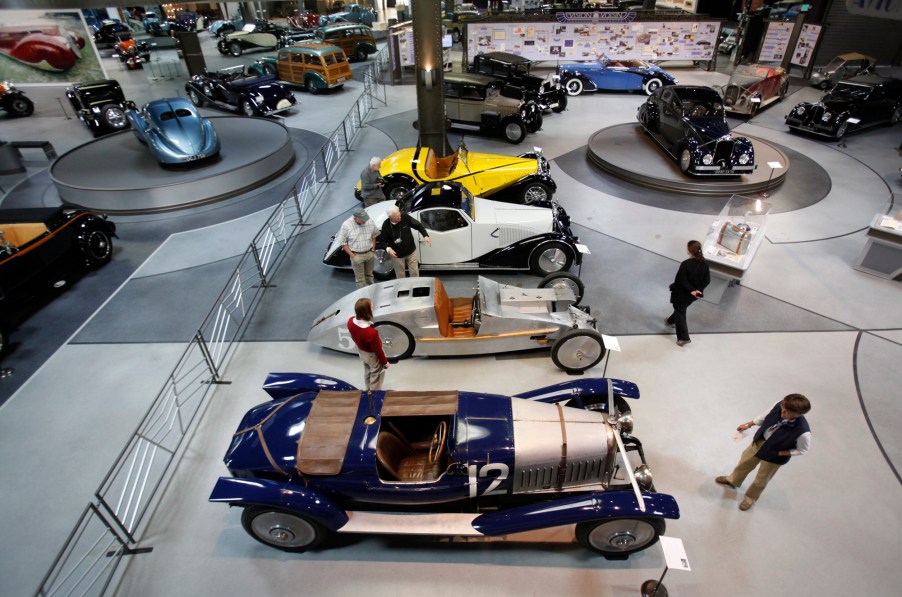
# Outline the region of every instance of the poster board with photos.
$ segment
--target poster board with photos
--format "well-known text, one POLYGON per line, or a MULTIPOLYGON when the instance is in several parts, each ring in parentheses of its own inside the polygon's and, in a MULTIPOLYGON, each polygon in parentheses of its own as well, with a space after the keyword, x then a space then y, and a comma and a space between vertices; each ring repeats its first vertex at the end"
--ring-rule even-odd
POLYGON ((802 28, 793 53, 791 64, 805 67, 809 66, 822 30, 822 25, 803 24, 802 28))
POLYGON ((758 59, 758 62, 778 62, 782 61, 788 49, 789 42, 795 25, 795 22, 779 22, 773 21, 768 23, 768 26, 758 59))

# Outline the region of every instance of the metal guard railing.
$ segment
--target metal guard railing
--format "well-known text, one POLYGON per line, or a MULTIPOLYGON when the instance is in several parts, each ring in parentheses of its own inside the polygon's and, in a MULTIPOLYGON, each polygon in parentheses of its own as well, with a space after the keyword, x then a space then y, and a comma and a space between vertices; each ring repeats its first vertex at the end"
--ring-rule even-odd
POLYGON ((331 176, 347 155, 375 101, 385 104, 387 100, 385 86, 379 80, 389 61, 384 47, 364 72, 364 91, 284 199, 275 209, 242 256, 235 270, 147 412, 78 520, 35 594, 39 596, 66 595, 103 595, 109 587, 122 557, 147 550, 135 548, 143 530, 142 524, 184 443, 184 439, 216 384, 227 383, 220 378, 223 366, 250 320, 249 315, 269 283, 274 270, 292 238, 303 231, 303 226, 315 210, 331 176))

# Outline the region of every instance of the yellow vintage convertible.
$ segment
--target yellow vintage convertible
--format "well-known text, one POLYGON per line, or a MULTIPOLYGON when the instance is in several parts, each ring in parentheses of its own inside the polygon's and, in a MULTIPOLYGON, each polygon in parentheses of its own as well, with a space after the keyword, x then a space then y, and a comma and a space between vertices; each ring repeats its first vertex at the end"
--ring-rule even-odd
MULTIPOLYGON (((433 150, 425 147, 406 148, 395 152, 383 159, 380 169, 380 175, 384 181, 383 190, 388 200, 396 201, 413 188, 423 183, 435 181, 455 181, 460 183, 476 196, 489 198, 496 200, 539 205, 549 203, 557 187, 550 175, 550 166, 540 149, 514 157, 470 152, 462 142, 457 151, 446 157, 438 157, 433 150)), ((356 189, 356 197, 361 200, 359 180, 356 189)))

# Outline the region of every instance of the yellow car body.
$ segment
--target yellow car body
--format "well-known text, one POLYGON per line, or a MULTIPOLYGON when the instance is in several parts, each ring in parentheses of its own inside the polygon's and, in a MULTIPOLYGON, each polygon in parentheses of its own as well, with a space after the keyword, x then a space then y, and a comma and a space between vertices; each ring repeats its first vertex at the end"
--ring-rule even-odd
MULTIPOLYGON (((443 158, 437 157, 432 149, 425 147, 408 148, 397 151, 384 158, 380 167, 380 175, 383 179, 386 198, 396 200, 418 185, 435 181, 455 181, 460 183, 476 196, 530 204, 549 202, 557 187, 549 174, 550 166, 539 150, 519 156, 506 156, 471 152, 462 144, 455 153, 443 158)), ((358 180, 357 189, 359 198, 360 184, 358 180)))

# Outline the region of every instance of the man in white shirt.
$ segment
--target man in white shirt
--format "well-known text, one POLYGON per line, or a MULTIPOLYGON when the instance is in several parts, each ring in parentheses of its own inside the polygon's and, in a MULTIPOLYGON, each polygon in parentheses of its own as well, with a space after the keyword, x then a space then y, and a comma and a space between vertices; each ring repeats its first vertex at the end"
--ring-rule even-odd
POLYGON ((374 283, 373 270, 375 259, 374 248, 379 231, 363 208, 356 208, 351 217, 344 221, 339 232, 338 239, 344 251, 349 255, 356 282, 358 289, 374 283))

